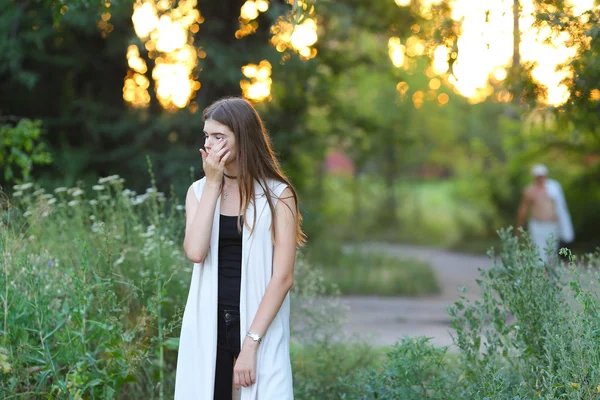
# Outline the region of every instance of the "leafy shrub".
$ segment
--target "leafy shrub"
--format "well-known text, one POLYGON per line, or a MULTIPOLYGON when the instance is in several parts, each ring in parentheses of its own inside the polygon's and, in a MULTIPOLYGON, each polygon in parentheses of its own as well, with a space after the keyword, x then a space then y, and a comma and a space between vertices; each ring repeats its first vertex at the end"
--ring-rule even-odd
MULTIPOLYGON (((294 382, 294 390, 295 398, 299 400, 335 400, 340 399, 340 395, 348 390, 349 385, 358 380, 360 374, 363 369, 377 366, 381 364, 383 352, 364 343, 342 340, 337 342, 338 337, 334 337, 336 341, 331 340, 325 340, 303 346, 293 346, 292 351, 294 382)), ((338 336, 345 340, 344 335, 338 332, 338 336)))
POLYGON ((528 240, 522 241, 501 230, 502 250, 499 256, 501 261, 488 271, 482 271, 481 286, 483 290, 483 299, 474 303, 468 302, 464 297, 450 309, 454 327, 457 331, 456 342, 461 351, 462 363, 467 380, 472 383, 470 393, 493 397, 502 393, 515 396, 524 394, 528 397, 559 398, 587 398, 598 393, 600 382, 600 344, 597 339, 600 326, 598 287, 600 280, 597 274, 580 270, 573 261, 568 266, 559 265, 555 255, 547 264, 542 264, 528 240), (506 382, 506 387, 496 387, 496 391, 483 393, 473 389, 490 388, 490 376, 482 374, 486 371, 496 378, 502 377, 506 382))
POLYGON ((406 339, 395 345, 387 356, 387 360, 382 366, 369 368, 361 373, 358 380, 350 386, 348 391, 342 398, 355 400, 378 399, 404 399, 408 400, 435 399, 448 399, 459 398, 460 378, 458 370, 447 356, 447 348, 437 348, 429 343, 427 338, 421 338, 406 339))
POLYGON ((52 161, 52 157, 46 150, 45 143, 41 142, 42 129, 40 120, 20 119, 16 125, 3 123, 3 119, 0 119, 0 168, 4 170, 4 178, 6 182, 14 182, 20 179, 28 179, 32 168, 34 164, 48 164, 52 161))

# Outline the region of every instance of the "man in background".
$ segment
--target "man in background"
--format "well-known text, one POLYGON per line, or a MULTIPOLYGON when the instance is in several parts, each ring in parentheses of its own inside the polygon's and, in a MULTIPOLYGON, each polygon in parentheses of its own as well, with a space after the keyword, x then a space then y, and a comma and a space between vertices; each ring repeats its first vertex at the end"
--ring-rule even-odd
POLYGON ((548 262, 548 255, 555 255, 558 250, 559 240, 568 243, 572 242, 574 238, 573 226, 561 185, 556 181, 548 178, 548 168, 542 164, 536 164, 531 171, 534 179, 534 183, 526 187, 523 192, 521 204, 518 211, 517 222, 517 227, 524 225, 525 221, 529 216, 528 230, 533 244, 537 246, 540 258, 544 263, 548 262))

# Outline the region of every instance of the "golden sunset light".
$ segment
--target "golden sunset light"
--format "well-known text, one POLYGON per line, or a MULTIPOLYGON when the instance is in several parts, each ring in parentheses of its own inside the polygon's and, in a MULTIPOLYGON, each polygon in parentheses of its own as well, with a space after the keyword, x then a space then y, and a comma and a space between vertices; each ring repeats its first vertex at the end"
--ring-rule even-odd
POLYGON ((258 23, 256 20, 261 12, 266 12, 269 7, 269 2, 266 0, 247 0, 241 7, 239 20, 240 24, 240 28, 235 32, 235 37, 239 39, 254 33, 258 27, 258 23))
MULTIPOLYGON (((271 42, 278 52, 283 52, 287 49, 291 49, 297 52, 303 60, 307 60, 316 56, 317 52, 313 45, 318 41, 317 24, 315 14, 315 8, 300 0, 297 4, 306 11, 308 16, 303 16, 295 27, 292 20, 293 16, 281 16, 271 28, 272 37, 271 42)), ((288 2, 292 4, 293 0, 288 2)))
MULTIPOLYGON (((193 34, 199 30, 198 25, 204 21, 197 8, 197 0, 183 0, 179 1, 176 8, 174 0, 137 0, 134 5, 132 19, 136 35, 143 41, 149 57, 155 59, 155 66, 152 71, 151 75, 155 83, 156 96, 163 108, 173 110, 186 107, 201 85, 194 75, 198 57, 204 58, 206 53, 201 49, 196 49, 193 45, 193 34)), ((146 90, 149 86, 149 82, 145 74, 147 70, 145 62, 140 56, 137 46, 131 45, 127 55, 128 62, 131 69, 125 81, 123 98, 134 107, 146 107, 150 101, 150 97, 146 90)))
POLYGON ((241 80, 240 85, 244 97, 254 102, 260 102, 269 99, 271 94, 271 74, 272 66, 267 60, 263 60, 258 65, 254 64, 248 64, 242 67, 242 73, 250 80, 241 80))
MULTIPOLYGON (((513 45, 513 25, 512 2, 497 0, 456 0, 452 5, 452 19, 462 20, 462 30, 458 40, 459 53, 453 68, 454 76, 447 78, 459 93, 467 97, 473 102, 481 102, 493 93, 489 78, 499 81, 505 80, 512 61, 513 45)), ((537 29, 533 27, 534 17, 534 9, 532 0, 523 0, 520 22, 521 38, 520 50, 522 63, 537 62, 532 75, 537 81, 547 87, 547 97, 539 100, 545 103, 558 106, 568 99, 568 89, 559 82, 570 74, 567 70, 557 70, 558 66, 574 56, 576 49, 567 47, 566 43, 569 38, 567 32, 553 38, 549 28, 537 29), (543 43, 549 38, 551 43, 543 43)), ((433 66, 436 73, 441 74, 447 72, 448 49, 441 45, 433 52, 433 66)), ((594 6, 594 0, 571 0, 574 14, 579 15, 594 6)), ((407 44, 405 53, 411 56, 418 54, 418 48, 414 47, 411 54, 411 46, 407 44)), ((393 55, 390 50, 390 58, 396 67, 400 56, 396 51, 393 55)), ((395 0, 398 5, 408 5, 409 1, 395 0)), ((432 4, 438 0, 428 2, 432 4)))

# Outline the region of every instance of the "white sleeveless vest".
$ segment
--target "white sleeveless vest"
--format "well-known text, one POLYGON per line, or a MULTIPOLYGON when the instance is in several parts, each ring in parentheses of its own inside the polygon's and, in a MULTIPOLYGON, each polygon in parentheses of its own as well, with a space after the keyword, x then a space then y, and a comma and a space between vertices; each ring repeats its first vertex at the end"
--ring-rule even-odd
MULTIPOLYGON (((175 400, 213 400, 215 375, 217 331, 218 246, 220 211, 220 197, 216 205, 209 250, 204 262, 194 264, 190 288, 182 322, 177 364, 175 391, 175 400)), ((242 240, 242 264, 240 300, 240 341, 244 341, 247 332, 254 318, 272 275, 273 259, 273 246, 271 232, 272 214, 261 186, 255 181, 255 204, 251 203, 245 215, 245 219, 250 227, 255 226, 253 234, 244 225, 242 240), (255 205, 257 222, 254 226, 254 207, 255 205)), ((290 358, 290 330, 289 326, 290 312, 289 292, 264 336, 263 342, 257 348, 256 383, 246 388, 242 387, 241 400, 293 400, 292 372, 290 358)), ((269 181, 269 187, 275 204, 287 185, 276 181, 269 181)), ((193 189, 199 202, 205 182, 204 178, 193 183, 193 189)))

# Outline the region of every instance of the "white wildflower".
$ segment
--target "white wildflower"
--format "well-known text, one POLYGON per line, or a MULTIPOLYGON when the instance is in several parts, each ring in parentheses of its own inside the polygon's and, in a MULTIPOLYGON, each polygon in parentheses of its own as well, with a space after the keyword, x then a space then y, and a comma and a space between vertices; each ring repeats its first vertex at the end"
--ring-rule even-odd
POLYGON ((26 190, 32 187, 33 187, 33 183, 29 182, 29 183, 22 184, 20 187, 20 190, 26 190))
POLYGON ((50 214, 49 213, 48 211, 44 211, 42 214, 43 217, 46 217, 50 214))
POLYGON ((36 196, 43 195, 41 194, 45 193, 45 189, 41 188, 42 189, 39 189, 33 192, 33 195, 36 196))
POLYGON ((112 176, 102 177, 97 181, 101 184, 109 182, 116 181, 120 178, 119 175, 110 175, 112 176))
POLYGON ((47 203, 50 205, 51 205, 57 202, 56 198, 50 198, 47 203))
POLYGON ((21 191, 16 191, 13 193, 13 197, 19 197, 23 195, 23 192, 21 191))
POLYGON ((101 231, 104 227, 104 223, 102 222, 94 222, 92 225, 92 231, 96 233, 101 231))
POLYGON ((21 186, 19 185, 14 185, 13 187, 13 191, 14 190, 16 191, 21 189, 21 186))
POLYGON ((41 198, 46 200, 49 199, 54 198, 52 194, 46 193, 48 194, 42 194, 44 195, 40 196, 41 198))
POLYGON ((69 207, 73 207, 79 204, 79 202, 75 200, 71 200, 73 201, 70 201, 67 203, 69 207))
POLYGON ((67 188, 63 187, 59 187, 54 190, 55 194, 56 193, 66 192, 67 190, 67 188))
POLYGON ((101 185, 95 185, 91 188, 96 191, 101 191, 105 189, 105 186, 101 185))
POLYGON ((155 226, 153 225, 149 225, 145 233, 141 233, 140 235, 141 237, 145 237, 147 238, 153 236, 155 232, 155 226))
POLYGON ((131 204, 135 206, 136 205, 143 203, 147 198, 147 195, 143 194, 145 195, 139 195, 134 198, 131 200, 131 204))
POLYGON ((108 195, 101 195, 100 197, 99 195, 99 200, 104 201, 110 200, 112 198, 108 195))
POLYGON ((26 217, 27 217, 33 214, 32 213, 31 211, 27 211, 22 215, 26 217))
POLYGON ((76 188, 76 189, 72 191, 71 195, 74 197, 77 197, 83 194, 84 192, 80 188, 76 188))
POLYGON ((93 206, 98 204, 98 201, 94 199, 90 200, 89 199, 89 204, 93 206))
POLYGON ((181 205, 176 205, 176 210, 180 211, 185 210, 185 206, 181 205))
POLYGON ((90 215, 89 219, 93 221, 96 219, 95 215, 90 215))
POLYGON ((146 193, 155 193, 157 192, 156 188, 147 188, 146 191, 146 193))
POLYGON ((129 189, 124 189, 122 193, 122 195, 127 197, 131 197, 136 195, 136 192, 129 189))
POLYGON ((125 259, 125 255, 123 254, 114 262, 114 266, 117 266, 123 263, 125 259))

